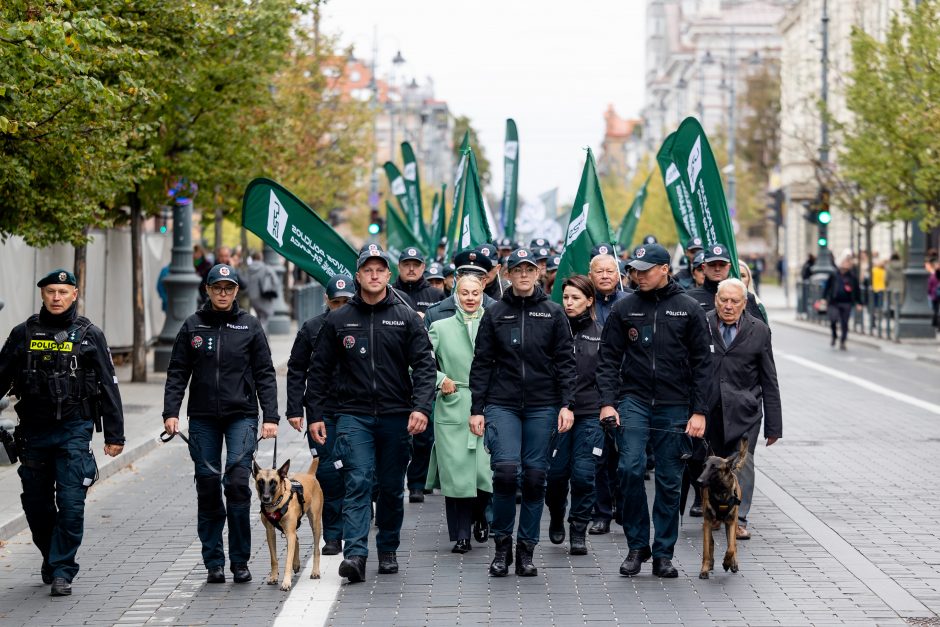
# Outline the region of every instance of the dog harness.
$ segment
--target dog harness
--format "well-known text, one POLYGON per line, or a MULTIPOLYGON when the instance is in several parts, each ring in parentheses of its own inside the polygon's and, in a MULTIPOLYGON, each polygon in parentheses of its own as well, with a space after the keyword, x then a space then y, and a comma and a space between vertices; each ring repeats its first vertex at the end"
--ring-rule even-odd
POLYGON ((741 501, 734 492, 727 499, 721 500, 717 499, 712 492, 709 492, 709 503, 719 516, 723 517, 727 515, 727 512, 735 506, 740 505, 741 501))
MULTIPOLYGON (((281 507, 272 511, 265 510, 263 503, 260 508, 263 516, 279 531, 284 532, 281 526, 281 520, 288 510, 291 501, 296 494, 302 512, 303 512, 305 503, 303 496, 303 487, 301 483, 295 480, 290 480, 291 487, 290 494, 281 507)), ((297 523, 297 527, 300 527, 302 516, 298 516, 297 523)))

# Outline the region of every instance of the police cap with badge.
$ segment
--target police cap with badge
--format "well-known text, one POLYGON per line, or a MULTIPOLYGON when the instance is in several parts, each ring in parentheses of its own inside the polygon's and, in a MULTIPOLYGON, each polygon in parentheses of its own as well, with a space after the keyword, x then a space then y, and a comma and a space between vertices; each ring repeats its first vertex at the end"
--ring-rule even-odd
POLYGON ((425 258, 422 252, 418 249, 414 247, 407 247, 409 248, 403 249, 399 258, 399 263, 411 260, 421 263, 425 263, 425 258))
POLYGON ((594 246, 591 251, 590 256, 591 259, 600 255, 609 255, 614 256, 615 254, 613 245, 606 243, 601 243, 594 246))
POLYGON ((481 274, 486 274, 492 270, 493 264, 489 257, 476 249, 467 249, 456 254, 454 258, 454 263, 457 274, 463 274, 467 272, 475 272, 481 274))
POLYGON ((706 247, 704 250, 704 263, 708 263, 714 261, 722 261, 730 263, 730 254, 726 246, 720 243, 716 243, 706 247))
POLYGON ((58 284, 77 286, 77 281, 75 275, 71 272, 62 269, 58 269, 51 272, 37 282, 37 287, 41 288, 47 286, 47 285, 58 284))
POLYGON ((703 250, 704 246, 701 237, 694 237, 687 241, 684 247, 686 251, 690 251, 703 250))
POLYGON ((538 267, 537 261, 532 251, 524 248, 520 248, 512 252, 507 258, 507 265, 510 270, 523 264, 530 264, 536 267, 538 267))
POLYGON ((440 263, 432 262, 427 268, 424 274, 424 278, 430 280, 444 280, 443 268, 440 263))
POLYGON ((548 258, 546 265, 546 272, 553 272, 557 271, 560 265, 561 257, 560 255, 553 255, 548 258))
POLYGON ((334 275, 329 281, 326 287, 326 293, 328 300, 332 300, 343 297, 351 299, 354 295, 354 282, 352 278, 346 275, 334 275))
POLYGON ((550 256, 550 249, 546 246, 544 247, 540 247, 534 248, 530 251, 535 258, 536 261, 548 260, 550 256))
POLYGON ((210 286, 218 282, 227 281, 234 283, 236 286, 240 284, 238 273, 234 268, 226 264, 217 264, 212 267, 207 275, 206 284, 210 286))
POLYGON ((389 256, 383 251, 381 247, 375 244, 369 244, 361 249, 360 255, 357 261, 357 270, 362 268, 361 267, 371 259, 379 259, 383 261, 386 267, 390 267, 390 263, 389 256))
POLYGON ((662 246, 656 243, 639 246, 634 252, 633 258, 629 260, 628 265, 633 268, 639 271, 646 271, 656 266, 669 264, 671 260, 668 251, 662 246))

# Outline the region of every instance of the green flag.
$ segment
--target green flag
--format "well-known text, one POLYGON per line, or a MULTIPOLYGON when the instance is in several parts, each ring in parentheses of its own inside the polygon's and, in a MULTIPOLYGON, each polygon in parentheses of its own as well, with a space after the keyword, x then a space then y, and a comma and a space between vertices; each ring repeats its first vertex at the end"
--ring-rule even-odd
POLYGON ((414 236, 409 226, 399 213, 387 199, 386 202, 386 235, 387 251, 396 265, 403 250, 414 247, 426 255, 427 250, 424 242, 414 236))
POLYGON ((736 277, 740 276, 733 225, 726 201, 724 189, 717 164, 704 131, 696 118, 688 117, 680 125, 674 136, 671 148, 671 153, 681 177, 691 192, 692 203, 703 240, 709 245, 721 243, 727 246, 731 259, 731 274, 736 277))
POLYGON ((396 165, 393 162, 389 161, 382 165, 387 177, 392 194, 396 197, 401 212, 409 226, 409 229, 412 229, 409 217, 413 214, 412 204, 408 192, 408 188, 404 177, 396 165))
POLYGON ((445 261, 449 261, 457 251, 457 247, 460 224, 460 199, 464 182, 465 184, 464 174, 467 167, 469 152, 469 131, 466 131, 462 140, 459 152, 460 158, 455 175, 454 192, 454 198, 451 215, 446 233, 448 241, 445 253, 445 261))
POLYGON ((340 274, 353 276, 356 270, 357 251, 353 248, 309 207, 290 192, 275 182, 265 178, 256 178, 248 184, 243 199, 242 225, 259 237, 284 257, 315 278, 324 287, 333 275, 340 274))
POLYGON ((440 194, 435 193, 432 207, 431 225, 427 241, 428 249, 432 254, 436 253, 437 247, 445 235, 446 193, 446 184, 442 184, 441 190, 440 194))
POLYGON ((568 225, 564 251, 560 261, 551 298, 560 304, 563 291, 562 282, 569 276, 577 274, 588 274, 591 249, 596 245, 612 240, 606 211, 596 171, 596 165, 592 151, 588 147, 586 161, 568 225))
POLYGON ((479 180, 476 160, 471 149, 468 156, 466 177, 463 182, 464 190, 460 195, 461 202, 460 213, 460 238, 457 250, 464 250, 492 241, 492 231, 487 217, 487 213, 479 180))
POLYGON ((615 243, 618 251, 629 250, 647 197, 647 186, 652 175, 651 173, 638 191, 628 210, 625 214, 620 225, 615 239, 615 243))
POLYGON ((423 217, 423 211, 420 187, 419 169, 413 149, 409 142, 402 142, 401 148, 404 166, 403 175, 408 201, 408 210, 405 217, 415 237, 427 238, 423 217))
POLYGON ((500 215, 500 219, 505 237, 514 239, 517 204, 518 170, 519 146, 517 128, 513 119, 506 119, 506 126, 504 148, 504 187, 500 215))
POLYGON ((700 237, 701 230, 697 222, 689 188, 681 176, 672 156, 671 151, 676 133, 671 133, 664 141, 656 157, 664 183, 680 242, 683 244, 694 237, 700 237))

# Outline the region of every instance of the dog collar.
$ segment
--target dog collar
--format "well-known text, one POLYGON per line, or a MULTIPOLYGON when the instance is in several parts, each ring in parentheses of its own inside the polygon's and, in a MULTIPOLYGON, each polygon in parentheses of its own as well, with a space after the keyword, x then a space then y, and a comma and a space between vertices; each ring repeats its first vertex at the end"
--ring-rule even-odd
MULTIPOLYGON (((291 500, 297 495, 297 497, 302 511, 304 507, 303 486, 297 480, 290 480, 291 488, 284 502, 281 506, 275 506, 275 509, 271 510, 266 509, 263 504, 260 506, 261 513, 274 527, 283 533, 281 526, 281 521, 284 515, 288 512, 291 500)), ((297 525, 299 527, 301 523, 301 516, 298 516, 297 525)))

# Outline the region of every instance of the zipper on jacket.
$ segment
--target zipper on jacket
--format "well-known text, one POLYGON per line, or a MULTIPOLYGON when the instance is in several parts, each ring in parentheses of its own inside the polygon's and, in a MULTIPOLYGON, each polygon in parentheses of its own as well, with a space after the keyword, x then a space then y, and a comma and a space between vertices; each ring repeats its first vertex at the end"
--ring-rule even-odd
POLYGON ((223 330, 221 322, 218 329, 218 340, 216 350, 216 358, 217 362, 216 373, 216 391, 215 389, 216 396, 217 410, 216 415, 221 418, 220 370, 221 364, 222 334, 223 330))
POLYGON ((369 331, 370 359, 372 374, 372 384, 373 398, 372 402, 373 406, 373 416, 377 418, 377 400, 376 402, 377 390, 375 366, 374 354, 375 356, 374 329, 374 313, 375 309, 373 304, 370 310, 370 326, 369 331))
POLYGON ((525 296, 522 300, 520 319, 521 317, 521 333, 520 352, 522 376, 522 407, 526 407, 525 397, 526 383, 525 356, 524 352, 525 340, 525 296))
POLYGON ((656 397, 656 348, 656 337, 658 314, 659 297, 655 295, 654 306, 653 335, 651 339, 652 359, 652 376, 653 392, 651 396, 651 407, 655 407, 656 397))

